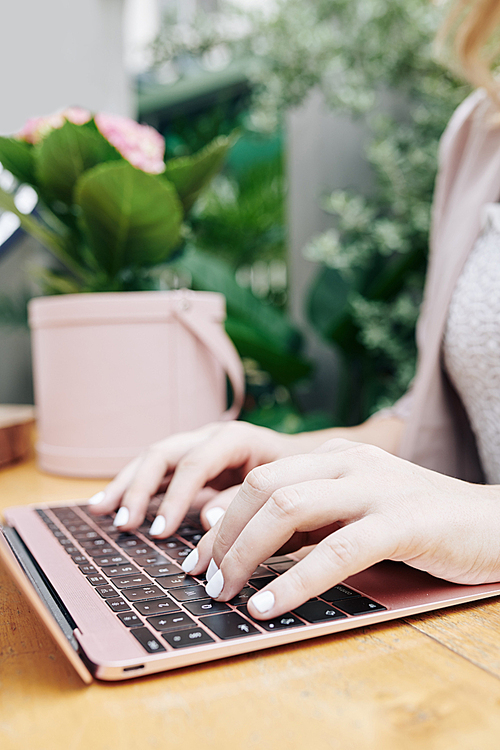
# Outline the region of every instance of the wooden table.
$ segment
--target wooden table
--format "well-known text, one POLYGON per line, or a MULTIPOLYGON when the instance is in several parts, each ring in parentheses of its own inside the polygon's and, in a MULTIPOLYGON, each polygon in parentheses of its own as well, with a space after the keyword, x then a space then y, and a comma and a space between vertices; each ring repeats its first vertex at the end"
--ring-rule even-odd
MULTIPOLYGON (((0 571, 1 606, 0 621, 0 747, 4 750, 142 750, 166 748, 173 750, 268 750, 376 749, 405 750, 499 749, 500 745, 500 601, 496 600, 480 605, 458 607, 445 613, 419 617, 329 637, 123 683, 95 683, 85 688, 33 615, 10 580, 0 571)), ((0 509, 12 505, 87 497, 102 488, 105 482, 59 478, 41 474, 32 461, 0 471, 0 509)))

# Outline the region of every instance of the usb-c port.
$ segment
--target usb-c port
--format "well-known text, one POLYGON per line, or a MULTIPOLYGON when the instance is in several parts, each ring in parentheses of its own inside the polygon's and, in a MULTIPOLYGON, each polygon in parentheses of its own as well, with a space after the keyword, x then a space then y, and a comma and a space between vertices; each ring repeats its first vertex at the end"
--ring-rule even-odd
POLYGON ((146 665, 142 664, 141 665, 133 666, 125 668, 123 668, 123 672, 129 672, 137 670, 144 669, 146 665))

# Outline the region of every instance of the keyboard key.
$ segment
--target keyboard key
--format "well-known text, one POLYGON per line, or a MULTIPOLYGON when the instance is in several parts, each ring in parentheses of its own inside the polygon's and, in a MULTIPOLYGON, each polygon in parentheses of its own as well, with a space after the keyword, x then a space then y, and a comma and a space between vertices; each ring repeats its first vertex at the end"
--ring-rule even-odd
POLYGON ((119 554, 112 554, 108 555, 102 556, 97 556, 93 558, 96 565, 102 568, 106 566, 111 565, 125 564, 130 562, 126 558, 119 554))
POLYGON ((171 631, 177 631, 188 628, 195 627, 196 625, 195 621, 186 614, 182 612, 172 614, 148 617, 147 620, 156 630, 164 632, 171 631))
POLYGON ((362 596, 358 598, 346 599, 336 602, 336 606, 343 611, 353 616, 365 614, 374 611, 382 611, 387 609, 386 607, 362 596))
POLYGON ((104 538, 100 537, 96 537, 96 538, 88 540, 78 540, 81 547, 90 551, 91 550, 99 549, 103 547, 107 547, 109 544, 104 538))
POLYGON ((88 527, 88 530, 84 530, 73 533, 74 538, 81 541, 90 540, 101 538, 102 539, 97 531, 93 530, 88 527))
POLYGON ((273 556, 265 560, 263 564, 269 566, 272 564, 291 561, 289 560, 293 559, 286 555, 280 555, 276 556, 273 556))
POLYGON ((347 616, 333 607, 333 606, 317 600, 308 602, 294 610, 294 613, 303 619, 310 623, 314 623, 343 618, 347 616))
POLYGON ((65 551, 65 552, 71 556, 78 554, 79 554, 79 549, 72 545, 68 545, 63 547, 65 551))
POLYGON ((141 644, 148 653, 154 653, 166 651, 165 647, 160 642, 151 632, 148 628, 144 627, 131 629, 130 632, 141 644))
POLYGON ((120 597, 112 599, 111 598, 105 599, 106 604, 114 611, 117 612, 129 611, 130 607, 124 599, 120 597))
POLYGON ((236 612, 230 612, 201 618, 202 624, 212 631, 220 638, 224 640, 229 639, 243 637, 260 634, 260 631, 249 622, 236 612))
POLYGON ((322 599, 328 602, 335 602, 339 600, 350 598, 356 598, 362 595, 352 590, 341 584, 339 584, 319 595, 321 599, 322 599))
POLYGON ((143 546, 143 541, 138 537, 134 535, 122 533, 115 539, 115 543, 120 547, 126 549, 131 549, 135 547, 143 546))
POLYGON ((107 577, 112 578, 118 576, 130 575, 134 574, 139 573, 139 569, 131 564, 123 564, 119 565, 111 565, 102 567, 103 572, 107 577))
POLYGON ((245 586, 240 592, 240 593, 231 599, 230 602, 233 606, 237 606, 244 605, 252 595, 256 593, 256 591, 253 587, 245 586))
POLYGON ((182 574, 181 569, 176 565, 172 563, 167 562, 166 558, 164 558, 166 564, 161 564, 149 565, 144 568, 145 572, 152 577, 156 578, 157 577, 175 575, 182 574))
POLYGON ((194 629, 185 630, 180 632, 165 634, 162 636, 173 648, 181 648, 194 646, 207 643, 214 642, 213 638, 201 628, 192 628, 194 629))
POLYGON ((75 555, 72 555, 72 559, 77 565, 89 563, 88 559, 83 555, 79 553, 75 555))
POLYGON ((176 537, 170 537, 166 539, 153 540, 156 546, 160 549, 164 550, 168 553, 175 550, 185 548, 186 545, 176 537))
POLYGON ((250 579, 249 584, 255 588, 259 590, 263 588, 273 581, 278 576, 272 575, 267 577, 255 578, 250 579))
POLYGON ((102 586, 95 588, 95 592, 96 590, 102 598, 111 598, 116 597, 118 592, 111 586, 107 585, 109 586, 102 586))
MULTIPOLYGON (((119 555, 114 547, 110 546, 101 546, 103 547, 86 548, 87 553, 93 558, 96 559, 100 557, 106 556, 110 556, 110 562, 116 562, 119 560, 126 561, 126 559, 119 555)), ((97 563, 100 565, 105 563, 97 563)))
POLYGON ((227 604, 210 599, 205 599, 192 602, 186 602, 184 605, 187 610, 193 615, 198 616, 208 614, 213 614, 223 612, 229 612, 230 608, 227 604))
POLYGON ((255 622, 266 630, 270 631, 275 630, 279 630, 304 626, 304 623, 295 615, 289 612, 284 614, 279 617, 265 621, 257 620, 250 615, 249 614, 246 607, 241 607, 238 609, 255 622))
POLYGON ((97 586, 108 583, 107 582, 107 580, 96 572, 96 574, 91 575, 87 575, 87 579, 93 586, 97 586))
POLYGON ((176 612, 180 611, 180 609, 176 602, 166 597, 165 598, 149 601, 142 602, 134 604, 135 609, 145 616, 176 612))
POLYGON ((163 593, 157 586, 151 585, 136 588, 124 589, 123 592, 123 596, 130 601, 142 601, 162 597, 163 593))
POLYGON ((187 547, 183 547, 183 548, 170 551, 170 549, 167 553, 171 559, 181 562, 189 555, 192 550, 192 548, 187 547))
MULTIPOLYGON (((198 582, 195 578, 183 573, 177 575, 160 577, 156 579, 156 582, 160 584, 164 588, 169 589, 180 588, 184 588, 187 586, 192 585, 194 586, 198 584, 198 582)), ((206 597, 206 594, 203 595, 206 597)))
POLYGON ((269 565, 269 568, 274 572, 278 574, 282 574, 291 568, 297 563, 293 560, 288 560, 290 561, 279 562, 269 565))
POLYGON ((251 578, 255 578, 268 577, 273 575, 267 568, 261 565, 259 565, 256 570, 252 573, 251 578))
POLYGON ((117 588, 122 589, 130 588, 138 586, 146 586, 151 583, 148 577, 140 574, 137 575, 118 577, 113 578, 113 583, 117 588))
POLYGON ((185 602, 194 600, 205 599, 207 598, 207 594, 204 586, 199 585, 195 585, 184 588, 174 588, 170 591, 170 595, 176 600, 181 602, 185 602))
POLYGON ((169 560, 164 556, 157 552, 153 550, 151 554, 140 556, 134 560, 135 562, 143 567, 150 566, 169 564, 171 564, 169 560))
POLYGON ((147 545, 144 545, 131 548, 126 548, 126 552, 137 561, 141 557, 149 557, 151 552, 151 548, 147 545))
POLYGON ((96 568, 90 564, 81 564, 80 563, 79 568, 83 574, 87 575, 91 575, 99 573, 98 572, 96 568))
POLYGON ((128 627, 135 627, 142 626, 142 622, 140 618, 136 614, 131 611, 125 612, 118 614, 118 616, 122 623, 128 627))

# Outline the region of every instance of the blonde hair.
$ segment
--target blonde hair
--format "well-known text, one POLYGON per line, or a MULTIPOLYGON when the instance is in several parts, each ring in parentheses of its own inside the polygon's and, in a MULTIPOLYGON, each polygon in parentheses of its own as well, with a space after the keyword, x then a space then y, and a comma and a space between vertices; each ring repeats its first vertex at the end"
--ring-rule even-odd
POLYGON ((437 38, 438 47, 441 54, 444 52, 447 58, 451 58, 452 65, 473 85, 485 88, 500 106, 500 83, 494 79, 492 70, 497 62, 500 54, 500 0, 453 0, 447 16, 437 38))

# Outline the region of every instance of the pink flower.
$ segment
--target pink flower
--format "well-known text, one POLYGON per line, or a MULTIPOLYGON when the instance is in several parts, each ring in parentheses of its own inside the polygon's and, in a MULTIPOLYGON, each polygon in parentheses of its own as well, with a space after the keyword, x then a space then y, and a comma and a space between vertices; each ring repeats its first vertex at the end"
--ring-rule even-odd
POLYGON ((97 126, 102 135, 110 142, 129 163, 145 172, 156 174, 163 172, 165 168, 164 161, 165 142, 162 136, 153 128, 147 125, 142 125, 128 118, 116 115, 104 114, 97 114, 94 119, 97 126))
POLYGON ((29 119, 17 135, 17 138, 29 143, 36 144, 42 141, 51 131, 62 127, 67 120, 77 125, 81 125, 89 121, 92 116, 88 110, 78 107, 71 107, 51 115, 34 118, 29 119))

